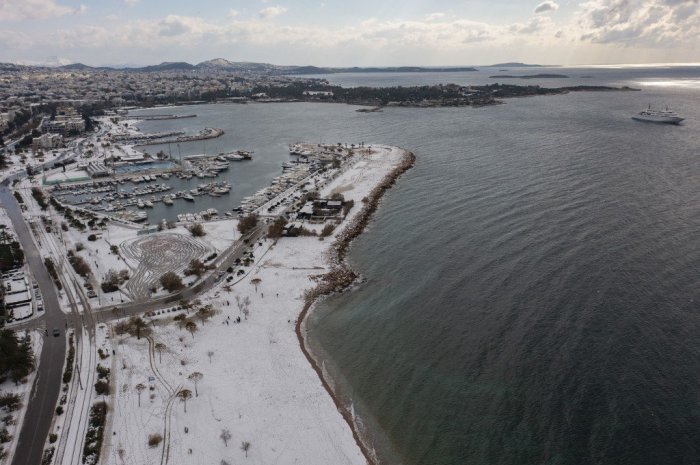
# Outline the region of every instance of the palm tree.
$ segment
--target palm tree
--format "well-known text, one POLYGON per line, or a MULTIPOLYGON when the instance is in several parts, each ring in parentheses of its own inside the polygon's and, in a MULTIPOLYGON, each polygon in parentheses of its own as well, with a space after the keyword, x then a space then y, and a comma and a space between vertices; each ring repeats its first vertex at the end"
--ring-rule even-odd
POLYGON ((203 376, 203 374, 199 372, 194 372, 188 376, 188 379, 192 381, 194 383, 195 387, 195 396, 198 396, 197 385, 198 382, 202 380, 203 376))
POLYGON ((232 436, 231 435, 230 431, 227 429, 222 429, 220 436, 220 438, 224 441, 226 448, 227 446, 227 441, 231 439, 232 436))
POLYGON ((245 453, 246 458, 247 458, 247 454, 251 444, 247 441, 243 441, 241 445, 241 451, 242 449, 245 453))
POLYGON ((164 351, 167 347, 164 343, 160 342, 157 342, 154 347, 157 352, 158 350, 159 356, 159 363, 162 363, 162 351, 164 351))
POLYGON ((191 321, 188 321, 185 325, 185 327, 191 334, 194 339, 194 332, 198 331, 197 330, 197 324, 191 321))
POLYGON ((258 286, 261 282, 262 281, 261 278, 257 277, 255 278, 254 278, 250 281, 255 287, 255 291, 257 294, 257 288, 258 286))
POLYGON ((186 389, 181 389, 177 394, 177 395, 181 400, 184 404, 184 411, 186 414, 186 404, 187 400, 191 398, 192 394, 190 390, 186 389))
POLYGON ((144 384, 140 383, 135 386, 135 388, 138 393, 138 405, 140 408, 140 398, 142 391, 146 389, 146 387, 144 384))

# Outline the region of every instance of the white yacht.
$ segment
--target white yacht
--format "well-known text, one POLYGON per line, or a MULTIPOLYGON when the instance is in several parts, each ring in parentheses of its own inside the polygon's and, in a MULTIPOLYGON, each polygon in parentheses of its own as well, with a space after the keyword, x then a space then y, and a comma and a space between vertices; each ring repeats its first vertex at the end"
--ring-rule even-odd
POLYGON ((666 108, 666 110, 656 110, 651 108, 651 104, 647 109, 640 112, 632 117, 632 119, 639 121, 669 124, 678 124, 685 119, 681 117, 676 113, 666 108))

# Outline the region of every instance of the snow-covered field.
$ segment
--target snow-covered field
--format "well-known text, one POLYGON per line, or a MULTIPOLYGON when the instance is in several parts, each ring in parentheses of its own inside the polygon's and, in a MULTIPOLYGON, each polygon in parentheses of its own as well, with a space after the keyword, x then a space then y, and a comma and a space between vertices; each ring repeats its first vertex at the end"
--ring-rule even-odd
MULTIPOLYGON (((113 340, 115 349, 113 381, 116 394, 111 412, 112 428, 103 463, 118 465, 125 463, 162 463, 164 456, 171 465, 203 463, 300 464, 364 464, 366 460, 354 439, 351 430, 300 349, 294 325, 304 304, 303 292, 315 285, 311 277, 325 273, 328 267, 326 255, 333 238, 300 237, 280 239, 274 246, 270 240, 255 254, 257 262, 247 276, 229 289, 224 282, 200 298, 202 306, 211 304, 217 313, 205 322, 189 312, 198 329, 191 333, 174 322, 175 313, 156 316, 151 326, 151 340, 120 335, 113 340), (175 394, 183 389, 192 390, 192 397, 185 405, 175 394), (155 447, 148 447, 148 435, 161 434, 164 441, 155 447), (249 299, 248 312, 239 310, 235 299, 249 299), (188 377, 193 373, 202 373, 202 379, 195 385, 188 377), (227 446, 221 438, 223 430, 231 433, 227 446), (161 354, 153 348, 159 343, 166 345, 161 354), (137 388, 140 383, 147 387, 139 396, 137 388), (247 456, 240 446, 249 442, 247 456)), ((341 191, 346 199, 355 200, 355 206, 335 235, 361 210, 363 198, 401 161, 404 152, 396 148, 375 146, 374 154, 362 157, 324 188, 321 196, 341 191)))

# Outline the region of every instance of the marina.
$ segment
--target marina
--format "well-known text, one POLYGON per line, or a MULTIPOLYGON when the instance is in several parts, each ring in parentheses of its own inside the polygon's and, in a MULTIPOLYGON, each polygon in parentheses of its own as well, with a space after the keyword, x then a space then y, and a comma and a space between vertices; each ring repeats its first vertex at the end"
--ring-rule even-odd
POLYGON ((220 210, 222 216, 233 217, 254 213, 262 215, 276 215, 283 211, 306 192, 317 188, 338 171, 340 155, 352 152, 357 146, 344 147, 316 144, 296 144, 289 152, 289 158, 279 165, 278 174, 271 179, 268 185, 250 195, 242 196, 239 203, 225 201, 236 186, 227 180, 220 179, 231 168, 231 162, 235 162, 235 168, 249 166, 238 162, 253 160, 252 150, 238 150, 213 154, 194 154, 182 156, 181 161, 170 161, 160 170, 149 164, 139 164, 129 163, 128 167, 145 166, 145 171, 114 173, 109 177, 98 178, 90 182, 55 185, 52 190, 54 197, 65 206, 74 206, 111 216, 120 221, 156 224, 164 220, 183 222, 199 221, 218 218, 220 210), (205 208, 192 209, 203 202, 205 208), (217 203, 215 207, 207 199, 214 199, 217 203), (162 210, 158 206, 172 209, 162 210))

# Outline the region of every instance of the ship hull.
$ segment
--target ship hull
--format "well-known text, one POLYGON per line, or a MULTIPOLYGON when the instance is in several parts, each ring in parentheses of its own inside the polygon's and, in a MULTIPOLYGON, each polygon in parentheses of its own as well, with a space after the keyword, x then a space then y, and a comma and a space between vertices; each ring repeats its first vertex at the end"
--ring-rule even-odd
POLYGON ((646 116, 633 116, 632 119, 639 121, 652 123, 663 124, 678 124, 684 120, 684 118, 678 117, 664 117, 658 116, 660 117, 646 116))

